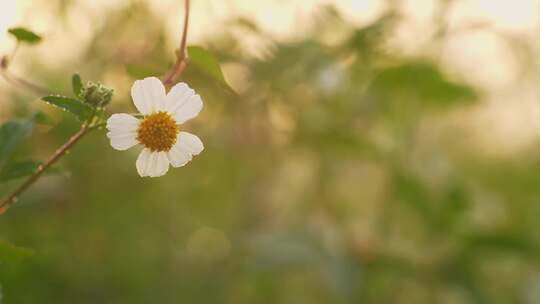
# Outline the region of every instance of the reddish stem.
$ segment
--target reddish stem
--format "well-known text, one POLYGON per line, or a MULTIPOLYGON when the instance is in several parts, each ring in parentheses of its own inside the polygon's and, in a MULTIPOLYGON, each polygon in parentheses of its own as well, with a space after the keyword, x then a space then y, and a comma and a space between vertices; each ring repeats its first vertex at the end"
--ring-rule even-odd
POLYGON ((186 68, 188 59, 186 46, 187 42, 187 36, 189 24, 190 6, 190 0, 185 0, 185 5, 184 22, 182 36, 179 49, 176 53, 177 59, 173 66, 171 68, 165 75, 163 79, 163 82, 166 87, 172 86, 177 80, 186 68))

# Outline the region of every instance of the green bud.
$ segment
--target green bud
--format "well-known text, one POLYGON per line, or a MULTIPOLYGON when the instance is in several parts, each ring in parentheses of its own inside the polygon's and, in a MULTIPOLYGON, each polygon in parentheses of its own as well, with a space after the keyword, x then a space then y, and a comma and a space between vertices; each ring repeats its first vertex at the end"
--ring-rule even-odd
POLYGON ((108 88, 99 83, 94 83, 89 81, 82 89, 79 96, 84 102, 94 107, 104 107, 109 103, 112 98, 113 93, 113 89, 108 88))

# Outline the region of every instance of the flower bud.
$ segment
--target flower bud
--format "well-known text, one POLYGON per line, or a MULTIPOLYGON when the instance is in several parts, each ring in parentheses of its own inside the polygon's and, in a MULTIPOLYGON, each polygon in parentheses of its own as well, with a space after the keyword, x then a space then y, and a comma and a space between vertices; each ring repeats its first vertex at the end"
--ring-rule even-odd
POLYGON ((107 105, 110 101, 112 97, 113 93, 113 89, 108 88, 99 83, 94 83, 89 81, 84 87, 81 91, 79 96, 85 103, 89 104, 94 107, 103 107, 107 105))

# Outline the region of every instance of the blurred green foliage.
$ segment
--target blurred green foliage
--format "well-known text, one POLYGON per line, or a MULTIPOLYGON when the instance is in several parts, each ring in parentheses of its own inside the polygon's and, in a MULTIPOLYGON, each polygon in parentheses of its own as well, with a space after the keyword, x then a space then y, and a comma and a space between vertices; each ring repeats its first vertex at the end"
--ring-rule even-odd
MULTIPOLYGON (((231 20, 219 35, 208 38, 205 47, 189 48, 191 62, 182 77, 202 95, 205 105, 201 116, 184 127, 200 136, 207 149, 190 164, 159 179, 141 179, 134 165, 137 151, 122 153, 112 150, 103 132, 95 132, 76 146, 60 165, 72 176, 47 176, 32 188, 10 212, 0 218, 0 268, 0 285, 4 303, 450 303, 538 303, 534 290, 540 289, 539 238, 537 231, 540 162, 536 159, 501 162, 477 159, 443 135, 460 136, 457 130, 438 129, 437 120, 476 103, 481 95, 466 83, 448 76, 435 58, 409 58, 386 46, 389 38, 400 23, 399 13, 392 11, 361 29, 348 24, 331 8, 325 9, 310 32, 294 42, 277 40, 246 18, 231 20), (268 52, 260 56, 246 56, 241 44, 248 36, 266 42, 268 52), (327 42, 328 32, 346 33, 340 41, 327 42), (220 65, 230 67, 232 88, 224 78, 220 65)), ((77 68, 85 78, 116 86, 110 112, 132 112, 128 86, 137 78, 163 74, 175 59, 160 20, 140 1, 122 10, 112 10, 95 32, 77 68)), ((78 129, 72 117, 47 110, 48 121, 27 118, 42 107, 13 90, 11 119, 0 127, 0 193, 7 193, 21 180, 5 181, 22 175, 36 163, 25 159, 43 159, 78 129)), ((68 92, 68 79, 73 67, 51 74, 38 70, 33 75, 59 92, 68 92)), ((75 92, 80 92, 81 80, 74 79, 75 92)))

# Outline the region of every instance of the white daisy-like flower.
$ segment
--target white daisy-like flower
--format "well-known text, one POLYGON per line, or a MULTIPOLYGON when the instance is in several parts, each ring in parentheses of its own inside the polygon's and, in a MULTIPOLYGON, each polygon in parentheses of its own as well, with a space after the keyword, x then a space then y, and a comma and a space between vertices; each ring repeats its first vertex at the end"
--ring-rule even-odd
POLYGON ((117 150, 126 150, 138 144, 144 147, 137 159, 136 164, 137 171, 141 177, 156 177, 164 175, 168 170, 169 164, 175 167, 181 167, 188 163, 194 155, 197 155, 203 151, 204 147, 200 139, 195 135, 180 130, 180 125, 197 116, 202 109, 203 104, 200 96, 185 83, 178 83, 167 93, 161 81, 155 77, 150 77, 135 81, 130 92, 136 107, 143 116, 141 120, 129 114, 114 114, 107 120, 108 137, 113 148, 117 150))

